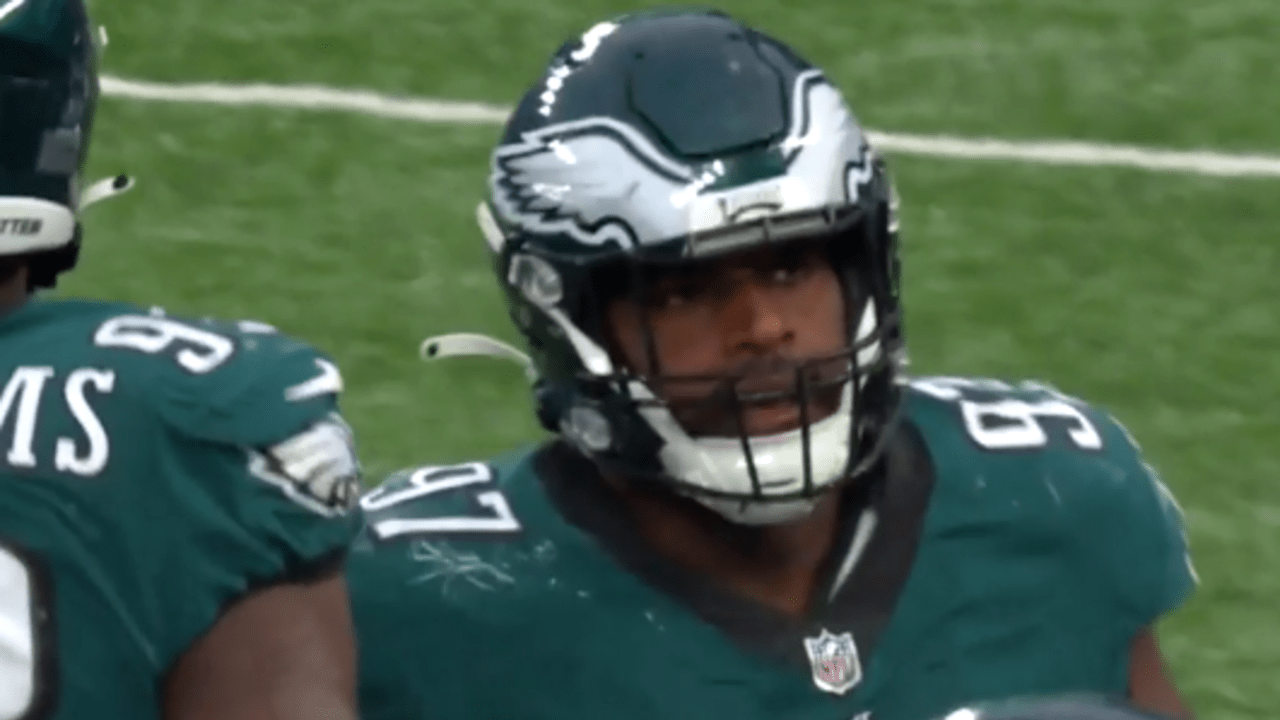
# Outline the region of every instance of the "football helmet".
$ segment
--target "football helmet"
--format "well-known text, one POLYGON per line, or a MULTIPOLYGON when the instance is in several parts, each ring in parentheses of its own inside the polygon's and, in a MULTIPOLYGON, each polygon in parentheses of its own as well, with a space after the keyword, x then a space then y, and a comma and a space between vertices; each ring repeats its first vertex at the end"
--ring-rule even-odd
MULTIPOLYGON (((738 523, 769 524, 802 517, 825 490, 868 471, 879 459, 900 405, 895 376, 903 348, 900 328, 896 204, 885 167, 837 89, 824 74, 788 46, 719 12, 685 10, 630 15, 596 25, 555 52, 545 72, 517 105, 492 156, 487 199, 476 212, 513 320, 529 348, 539 419, 613 476, 668 484, 738 523), (619 291, 643 306, 646 278, 661 270, 778 244, 823 241, 841 282, 848 326, 846 347, 836 357, 840 376, 819 389, 812 362, 796 367, 789 397, 802 408, 799 428, 775 435, 749 436, 739 415, 737 436, 700 436, 683 427, 657 387, 691 378, 629 369, 620 359, 605 327, 605 307, 619 291), (806 397, 835 385, 839 410, 822 418, 805 417, 806 397)), ((717 397, 738 414, 744 403, 774 401, 738 391, 733 377, 718 378, 717 397)), ((467 354, 457 344, 495 355, 470 337, 428 341, 427 355, 467 354)))
POLYGON ((52 287, 58 274, 73 267, 78 257, 81 231, 78 212, 85 206, 128 189, 132 182, 123 175, 83 189, 81 182, 99 94, 98 71, 99 35, 93 31, 83 0, 17 0, 4 4, 0 17, 0 256, 28 256, 33 287, 52 287))

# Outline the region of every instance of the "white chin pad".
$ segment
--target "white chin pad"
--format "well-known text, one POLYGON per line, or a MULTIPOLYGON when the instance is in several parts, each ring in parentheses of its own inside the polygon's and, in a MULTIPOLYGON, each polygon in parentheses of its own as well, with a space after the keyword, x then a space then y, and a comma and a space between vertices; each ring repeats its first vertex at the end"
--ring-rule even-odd
MULTIPOLYGON (((666 408, 659 406, 642 407, 640 412, 665 442, 659 455, 668 473, 685 483, 718 495, 749 497, 755 494, 750 468, 740 440, 725 438, 691 438, 666 408)), ((805 457, 803 433, 797 429, 773 435, 748 438, 752 462, 763 495, 787 496, 805 491, 805 457)), ((849 457, 852 408, 852 382, 846 382, 841 394, 841 403, 832 415, 809 426, 809 460, 812 491, 816 492, 842 477, 849 457)), ((639 394, 643 385, 632 383, 633 396, 639 394)))
POLYGON ((812 513, 818 502, 818 498, 806 498, 785 501, 763 502, 725 498, 700 497, 696 501, 730 521, 739 525, 758 526, 773 525, 796 521, 806 517, 812 513))

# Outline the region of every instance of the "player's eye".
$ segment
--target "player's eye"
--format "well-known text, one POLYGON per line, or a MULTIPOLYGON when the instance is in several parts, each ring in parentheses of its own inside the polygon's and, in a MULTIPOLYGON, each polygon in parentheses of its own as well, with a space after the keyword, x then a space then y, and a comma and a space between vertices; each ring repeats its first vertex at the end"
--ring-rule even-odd
POLYGON ((705 272, 693 271, 678 271, 665 276, 654 284, 649 296, 651 305, 658 309, 677 307, 698 301, 711 295, 714 290, 714 282, 705 272))
POLYGON ((822 265, 825 261, 825 256, 817 249, 806 246, 787 248, 779 252, 762 275, 774 284, 790 284, 802 280, 822 265))

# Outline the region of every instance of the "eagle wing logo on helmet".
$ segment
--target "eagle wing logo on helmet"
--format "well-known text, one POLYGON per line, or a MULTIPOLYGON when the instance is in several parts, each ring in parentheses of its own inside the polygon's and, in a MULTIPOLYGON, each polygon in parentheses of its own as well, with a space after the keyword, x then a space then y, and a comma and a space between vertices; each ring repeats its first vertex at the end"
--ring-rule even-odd
POLYGON ((664 226, 662 213, 649 213, 650 226, 636 225, 648 219, 626 209, 670 206, 672 196, 695 179, 691 169, 664 156, 648 139, 627 124, 610 118, 596 117, 547 127, 524 135, 521 142, 503 146, 495 152, 491 181, 494 201, 501 216, 533 232, 548 234, 564 233, 585 244, 595 246, 615 243, 624 248, 671 237, 664 226))
MULTIPOLYGON (((690 232, 687 198, 699 194, 718 177, 673 160, 637 129, 610 117, 591 117, 525 132, 520 141, 502 146, 494 153, 491 179, 492 199, 500 217, 534 234, 565 234, 586 245, 597 246, 613 243, 623 248, 668 240, 690 232)), ((857 202, 861 186, 872 178, 874 157, 864 135, 838 92, 817 69, 797 75, 792 100, 791 124, 781 145, 788 175, 799 178, 806 187, 826 188, 834 158, 850 158, 843 170, 844 201, 857 202)), ((822 203, 815 195, 806 202, 822 203)), ((774 211, 794 209, 778 205, 774 211)))
POLYGON ((819 70, 810 70, 798 75, 792 101, 791 126, 782 144, 789 174, 808 179, 819 178, 830 170, 833 157, 857 158, 848 162, 844 169, 846 200, 851 203, 857 202, 861 194, 861 186, 870 181, 874 173, 874 152, 860 126, 849 110, 840 93, 819 70))

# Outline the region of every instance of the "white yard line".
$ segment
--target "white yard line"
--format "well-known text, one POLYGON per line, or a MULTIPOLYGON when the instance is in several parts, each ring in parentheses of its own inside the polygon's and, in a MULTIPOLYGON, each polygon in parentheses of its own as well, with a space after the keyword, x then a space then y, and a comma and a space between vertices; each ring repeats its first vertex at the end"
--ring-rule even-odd
MULTIPOLYGON (((869 131, 873 143, 887 153, 963 159, 993 160, 1046 165, 1127 167, 1155 172, 1227 177, 1280 178, 1280 155, 1252 154, 1231 154, 1209 151, 1187 151, 1071 141, 1018 141, 869 131)), ((256 106, 344 112, 426 123, 465 124, 501 124, 506 118, 510 108, 482 103, 426 98, 397 97, 364 90, 351 90, 313 85, 229 84, 219 83, 160 83, 107 76, 101 80, 105 96, 139 100, 236 106, 256 106)))

